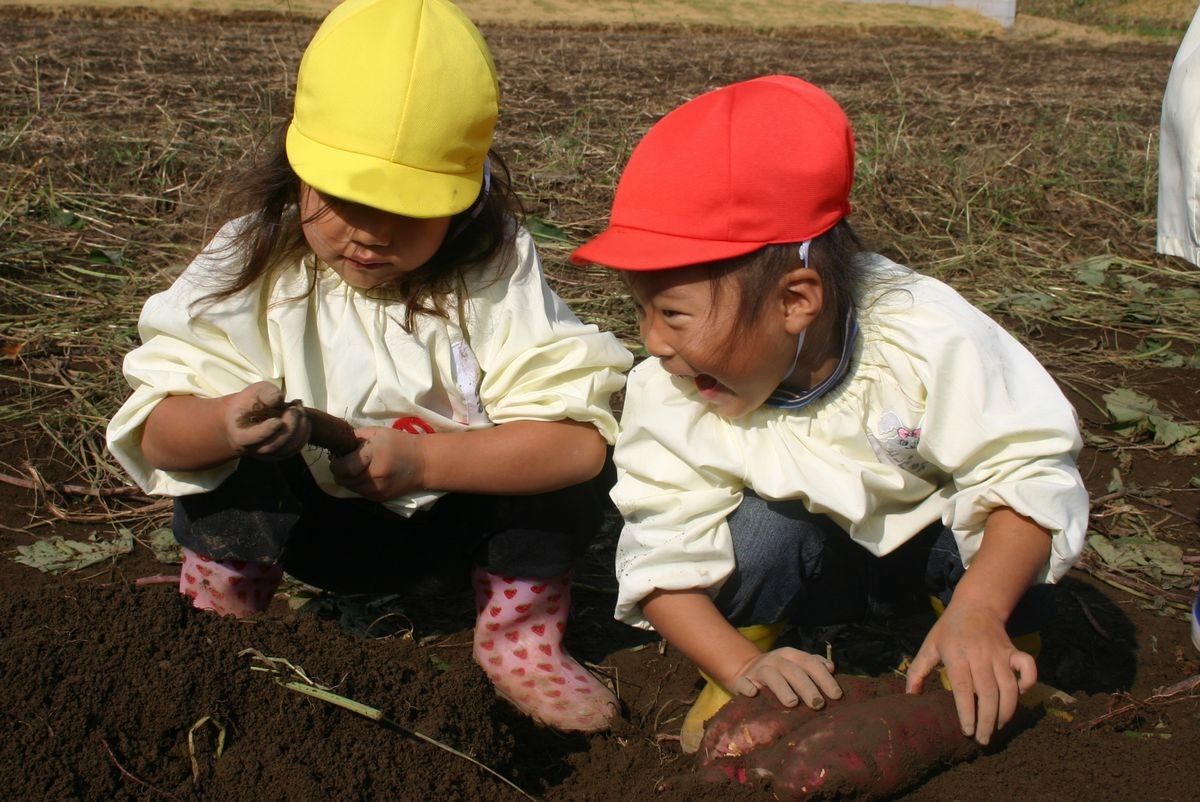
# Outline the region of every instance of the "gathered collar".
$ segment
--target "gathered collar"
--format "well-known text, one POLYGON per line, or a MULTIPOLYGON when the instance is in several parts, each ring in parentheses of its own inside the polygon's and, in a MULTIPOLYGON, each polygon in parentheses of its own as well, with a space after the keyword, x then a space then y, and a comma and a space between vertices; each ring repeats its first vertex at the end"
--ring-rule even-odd
POLYGON ((843 342, 842 351, 837 365, 831 374, 813 388, 797 391, 780 386, 765 400, 764 405, 784 409, 799 409, 811 403, 833 389, 847 374, 852 358, 859 329, 856 317, 851 309, 846 318, 843 331, 843 342))

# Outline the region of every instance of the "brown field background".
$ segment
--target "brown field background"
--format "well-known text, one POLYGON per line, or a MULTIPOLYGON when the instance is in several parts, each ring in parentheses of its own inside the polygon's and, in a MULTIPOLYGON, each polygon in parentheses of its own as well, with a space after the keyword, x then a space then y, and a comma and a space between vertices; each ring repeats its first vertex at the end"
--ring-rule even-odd
MULTIPOLYGON (((866 27, 928 27, 962 32, 971 35, 1003 35, 1020 38, 1106 41, 1138 36, 1138 28, 1152 28, 1156 36, 1180 35, 1196 10, 1193 0, 1037 0, 1018 2, 1016 23, 1009 32, 980 15, 957 8, 929 8, 897 4, 840 2, 836 0, 652 0, 648 2, 636 0, 463 0, 457 4, 477 23, 599 25, 656 24, 713 25, 757 28, 866 27)), ((0 6, 125 8, 144 7, 152 9, 228 13, 268 11, 323 17, 339 0, 0 0, 0 6)))

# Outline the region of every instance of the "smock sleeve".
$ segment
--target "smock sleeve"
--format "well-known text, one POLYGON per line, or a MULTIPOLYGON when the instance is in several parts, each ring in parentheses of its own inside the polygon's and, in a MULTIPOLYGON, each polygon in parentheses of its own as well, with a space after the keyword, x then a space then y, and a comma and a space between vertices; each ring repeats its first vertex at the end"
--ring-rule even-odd
POLYGON ((192 303, 216 288, 215 278, 226 269, 234 223, 228 224, 167 290, 151 297, 144 306, 137 327, 143 344, 128 354, 122 366, 133 392, 111 420, 107 429, 108 448, 140 487, 150 494, 185 495, 214 489, 236 468, 237 460, 203 471, 160 471, 149 464, 141 450, 142 426, 152 410, 165 396, 187 394, 203 397, 217 397, 240 391, 250 384, 264 379, 280 385, 279 369, 268 342, 266 317, 262 312, 261 290, 252 289, 204 308, 198 316, 192 303))
POLYGON ((639 603, 654 590, 704 589, 714 596, 734 568, 734 551, 726 517, 738 508, 742 498, 743 476, 733 474, 732 466, 738 464, 741 445, 724 439, 718 417, 672 387, 672 378, 653 360, 646 360, 630 373, 615 459, 618 478, 611 495, 625 522, 616 551, 616 574, 619 586, 615 617, 636 627, 649 628, 639 603), (700 453, 722 454, 724 466, 697 460, 700 453))
POLYGON ((594 424, 610 445, 615 441, 617 426, 610 404, 610 396, 622 387, 633 357, 610 332, 602 332, 594 325, 582 323, 546 283, 532 239, 526 231, 520 230, 515 244, 513 264, 495 279, 470 292, 471 344, 483 373, 479 389, 480 400, 490 421, 497 424, 520 420, 572 420, 594 424))
POLYGON ((963 561, 968 564, 978 550, 988 515, 997 508, 1008 507, 1051 532, 1051 554, 1037 581, 1057 581, 1074 564, 1083 548, 1088 512, 1088 497, 1075 463, 1082 442, 1074 409, 1039 362, 1006 331, 943 284, 944 293, 918 302, 911 335, 923 341, 923 346, 909 345, 925 356, 914 363, 928 397, 919 450, 923 457, 952 477, 953 487, 943 519, 954 532, 963 561))

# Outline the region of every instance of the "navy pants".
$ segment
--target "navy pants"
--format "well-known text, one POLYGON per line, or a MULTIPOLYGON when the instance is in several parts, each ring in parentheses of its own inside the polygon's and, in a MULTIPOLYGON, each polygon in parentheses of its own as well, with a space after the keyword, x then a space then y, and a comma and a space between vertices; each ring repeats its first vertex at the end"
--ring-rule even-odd
POLYGON ((529 496, 445 495, 431 508, 405 518, 369 500, 336 498, 321 491, 301 457, 278 462, 242 459, 234 473, 213 491, 175 498, 173 532, 180 545, 214 559, 278 563, 291 574, 312 585, 335 592, 386 592, 432 586, 441 589, 464 587, 473 564, 501 574, 534 579, 555 577, 570 569, 600 527, 605 512, 603 487, 597 480, 550 493, 529 496))
MULTIPOLYGON (((876 557, 856 543, 827 516, 810 513, 800 501, 768 501, 748 490, 741 505, 728 519, 735 552, 736 567, 714 599, 717 607, 735 627, 788 621, 800 625, 817 626, 891 617, 915 609, 929 609, 927 599, 931 594, 947 605, 965 570, 952 532, 938 521, 886 556, 876 557)), ((1008 632, 1014 636, 1038 630, 1054 612, 1053 585, 1034 585, 1029 589, 1008 621, 1008 632)))

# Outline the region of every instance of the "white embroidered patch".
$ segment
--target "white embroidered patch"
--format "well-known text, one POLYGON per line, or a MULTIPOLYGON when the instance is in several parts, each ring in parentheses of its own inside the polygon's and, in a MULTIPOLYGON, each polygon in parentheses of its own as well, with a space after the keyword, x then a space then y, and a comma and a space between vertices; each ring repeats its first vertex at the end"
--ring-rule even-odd
POLYGON ((879 418, 876 433, 868 433, 868 438, 872 448, 881 461, 888 462, 908 472, 919 474, 928 469, 930 465, 916 452, 921 438, 923 421, 913 425, 905 425, 894 412, 887 412, 879 418))

